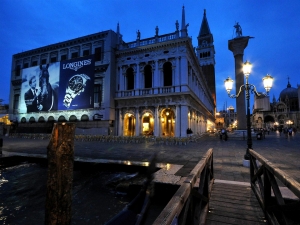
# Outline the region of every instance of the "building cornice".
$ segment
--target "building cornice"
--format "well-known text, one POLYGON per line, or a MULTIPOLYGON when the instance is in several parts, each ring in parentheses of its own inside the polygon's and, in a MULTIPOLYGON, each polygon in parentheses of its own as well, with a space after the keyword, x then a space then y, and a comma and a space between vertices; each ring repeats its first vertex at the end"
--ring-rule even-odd
POLYGON ((40 54, 51 51, 55 51, 74 46, 74 45, 78 45, 86 43, 86 42, 97 41, 100 39, 106 38, 109 32, 110 31, 105 31, 101 32, 85 36, 73 39, 66 41, 61 42, 34 49, 19 53, 13 55, 13 58, 17 59, 22 58, 27 56, 31 56, 36 54, 40 54))
MULTIPOLYGON (((133 54, 141 52, 150 51, 160 49, 162 48, 176 46, 185 44, 188 42, 190 42, 190 38, 186 37, 188 38, 180 38, 162 42, 160 42, 152 44, 140 46, 138 46, 134 48, 130 48, 119 50, 116 53, 117 56, 124 56, 133 54)), ((141 41, 143 41, 142 39, 141 41)))

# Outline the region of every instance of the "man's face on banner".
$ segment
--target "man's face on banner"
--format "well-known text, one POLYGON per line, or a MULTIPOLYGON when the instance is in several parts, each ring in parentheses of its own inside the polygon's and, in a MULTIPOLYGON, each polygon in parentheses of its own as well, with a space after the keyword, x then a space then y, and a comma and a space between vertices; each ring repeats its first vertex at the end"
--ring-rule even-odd
POLYGON ((31 80, 30 87, 33 89, 37 88, 36 87, 36 79, 34 76, 31 80))

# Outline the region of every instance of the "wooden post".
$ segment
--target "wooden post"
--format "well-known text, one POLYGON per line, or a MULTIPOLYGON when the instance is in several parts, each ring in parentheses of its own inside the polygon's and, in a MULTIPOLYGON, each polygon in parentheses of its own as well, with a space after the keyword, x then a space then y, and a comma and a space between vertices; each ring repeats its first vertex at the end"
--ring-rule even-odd
POLYGON ((74 159, 74 147, 75 123, 55 123, 52 131, 52 135, 49 144, 47 148, 48 166, 47 189, 45 219, 45 225, 62 225, 71 224, 71 216, 72 194, 73 169, 74 159))

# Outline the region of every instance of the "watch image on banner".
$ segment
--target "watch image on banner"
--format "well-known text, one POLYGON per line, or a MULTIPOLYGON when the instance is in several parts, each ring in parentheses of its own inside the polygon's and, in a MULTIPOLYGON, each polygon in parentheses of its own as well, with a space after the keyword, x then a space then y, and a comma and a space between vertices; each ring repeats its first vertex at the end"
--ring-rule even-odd
POLYGON ((91 56, 86 57, 78 58, 61 62, 60 67, 59 91, 58 104, 58 109, 61 110, 80 109, 89 108, 93 108, 94 104, 93 85, 94 87, 94 58, 91 56))

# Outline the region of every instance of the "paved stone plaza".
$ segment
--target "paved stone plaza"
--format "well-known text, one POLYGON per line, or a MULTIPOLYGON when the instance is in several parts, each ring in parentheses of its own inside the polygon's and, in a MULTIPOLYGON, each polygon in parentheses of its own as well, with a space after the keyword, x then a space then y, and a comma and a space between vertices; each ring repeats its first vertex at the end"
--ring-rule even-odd
MULTIPOLYGON (((191 142, 186 145, 172 145, 158 144, 153 142, 143 143, 122 143, 100 142, 93 141, 89 142, 83 142, 75 141, 75 160, 81 160, 105 162, 117 162, 127 164, 142 164, 150 159, 153 153, 157 153, 157 162, 165 165, 170 164, 181 165, 175 175, 184 177, 188 175, 204 154, 209 148, 213 148, 214 160, 214 175, 216 179, 223 180, 245 182, 249 182, 249 168, 243 167, 242 162, 247 146, 247 141, 240 138, 229 137, 228 141, 221 141, 218 136, 211 135, 203 137, 197 142, 191 142)), ((253 139, 253 149, 284 171, 297 181, 300 182, 300 133, 287 137, 274 132, 268 135, 262 140, 253 139)), ((49 140, 38 140, 19 138, 14 138, 4 137, 3 141, 2 154, 3 157, 16 154, 27 154, 46 157, 47 147, 49 140)))

